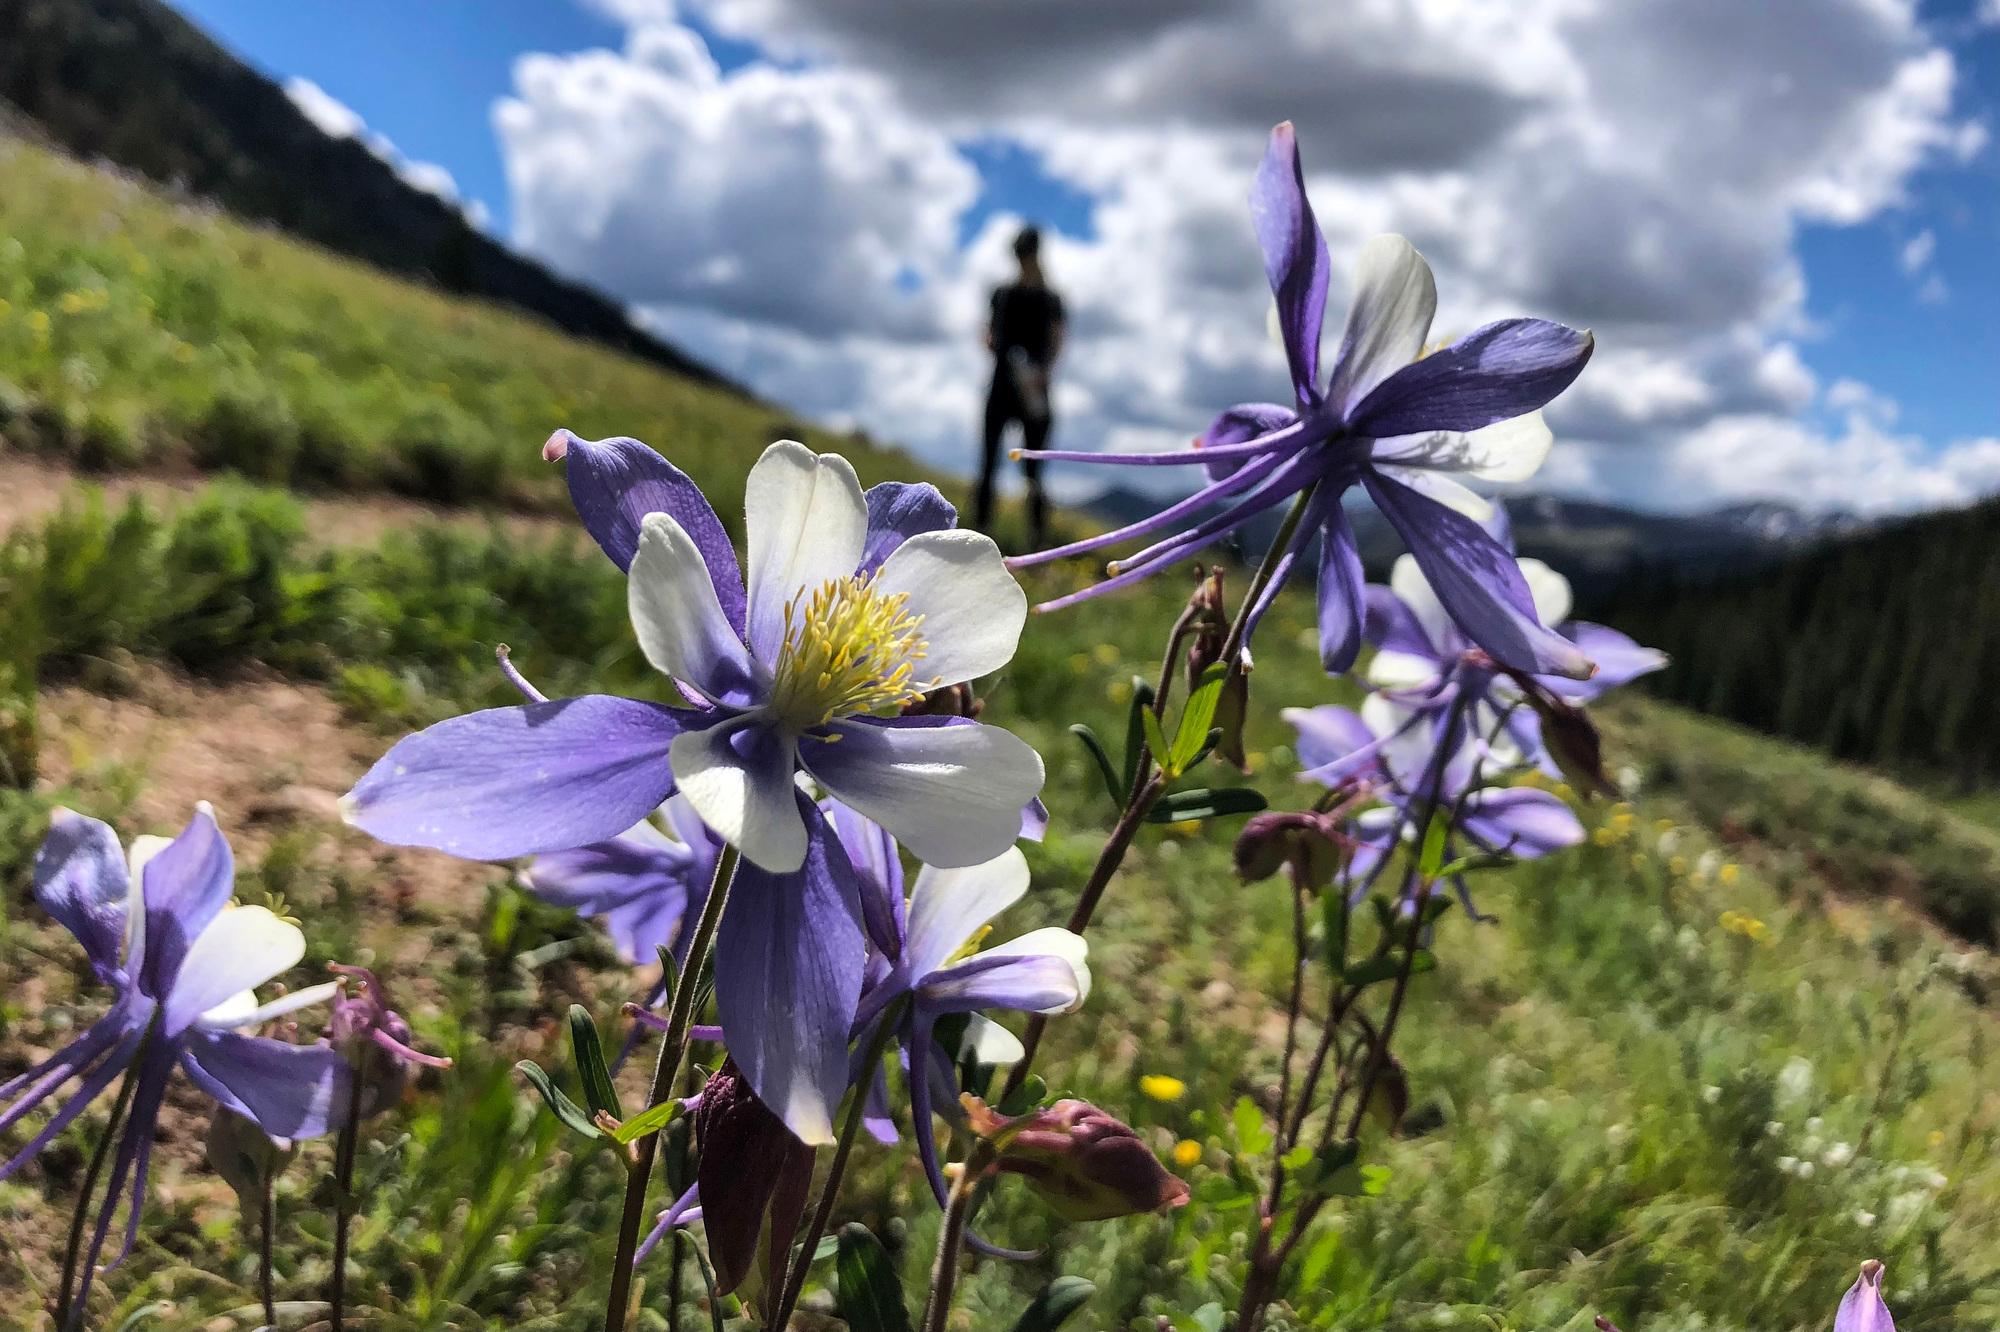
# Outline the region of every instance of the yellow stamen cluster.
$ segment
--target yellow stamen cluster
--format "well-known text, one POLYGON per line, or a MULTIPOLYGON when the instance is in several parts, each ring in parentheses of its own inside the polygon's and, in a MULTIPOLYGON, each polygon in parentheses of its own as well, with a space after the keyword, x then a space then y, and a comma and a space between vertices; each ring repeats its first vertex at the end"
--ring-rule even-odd
POLYGON ((827 582, 809 594, 803 592, 785 608, 785 638, 775 670, 772 705, 784 723, 800 731, 843 717, 859 714, 891 715, 923 696, 936 682, 915 677, 915 664, 925 656, 926 644, 920 632, 924 617, 907 611, 907 593, 884 594, 874 587, 871 579, 856 576, 827 582))

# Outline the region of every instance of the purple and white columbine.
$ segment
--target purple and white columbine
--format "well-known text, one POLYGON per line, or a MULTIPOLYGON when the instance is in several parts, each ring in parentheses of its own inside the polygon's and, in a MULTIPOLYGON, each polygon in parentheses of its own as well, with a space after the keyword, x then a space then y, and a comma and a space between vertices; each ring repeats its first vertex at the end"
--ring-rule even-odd
MULTIPOLYGON (((1536 712, 1526 704, 1521 683, 1500 668, 1454 621, 1415 559, 1405 554, 1393 566, 1389 586, 1367 586, 1364 636, 1376 650, 1362 673, 1366 681, 1402 706, 1435 717, 1462 706, 1467 730, 1495 745, 1510 740, 1524 760, 1549 765, 1536 712)), ((1533 677, 1532 684, 1578 707, 1667 664, 1666 655, 1606 626, 1569 618, 1573 600, 1569 580, 1540 560, 1520 557, 1515 562, 1541 622, 1554 628, 1584 651, 1599 668, 1587 681, 1552 675, 1533 677)), ((1515 548, 1503 508, 1495 504, 1486 528, 1510 553, 1515 548)))
POLYGON ((1331 263, 1306 194, 1294 130, 1288 122, 1275 128, 1251 193, 1251 207, 1291 371, 1295 405, 1243 404, 1226 410, 1188 450, 1148 454, 1042 452, 1042 459, 1110 464, 1206 466, 1211 481, 1195 494, 1125 528, 1013 561, 1018 567, 1177 528, 1218 504, 1222 511, 1113 564, 1108 580, 1040 607, 1051 609, 1122 587, 1187 559, 1311 487, 1311 502, 1248 617, 1254 627, 1301 554, 1319 540, 1319 622, 1322 663, 1330 672, 1348 670, 1361 646, 1363 568, 1342 496, 1360 484, 1400 534, 1456 622, 1497 660, 1522 670, 1582 677, 1591 671, 1586 654, 1542 625, 1511 557, 1464 510, 1479 504, 1452 475, 1495 481, 1521 481, 1538 469, 1553 441, 1537 412, 1573 382, 1592 352, 1592 335, 1541 319, 1514 318, 1491 323, 1428 355, 1424 354, 1436 303, 1435 282, 1425 259, 1401 236, 1379 236, 1364 246, 1343 340, 1331 374, 1322 386, 1318 353, 1331 263))
POLYGON ((260 1006, 252 990, 298 964, 306 945, 299 928, 260 906, 233 905, 233 857, 206 803, 177 838, 138 837, 128 858, 108 824, 60 809, 33 865, 36 900, 78 939, 98 980, 116 993, 111 1011, 54 1056, 0 1086, 0 1101, 14 1100, 0 1115, 1 1134, 75 1079, 81 1085, 25 1148, 0 1166, 2 1180, 39 1153, 123 1073, 135 1079, 102 1207, 82 1269, 85 1295, 128 1178, 130 1203, 121 1259, 135 1239, 143 1207, 156 1119, 176 1065, 206 1094, 273 1137, 294 1140, 331 1132, 344 1118, 350 1069, 345 1057, 326 1044, 299 1045, 243 1034, 275 1017, 334 997, 335 984, 316 985, 260 1006))
POLYGON ((854 872, 816 805, 797 785, 800 773, 885 827, 929 864, 979 865, 1011 847, 1044 777, 1040 756, 1009 732, 967 718, 903 715, 926 692, 995 672, 1011 660, 1026 614, 1025 597, 987 536, 955 529, 956 514, 932 486, 885 484, 864 492, 846 461, 785 440, 768 448, 746 480, 747 581, 719 520, 692 480, 637 440, 584 441, 561 431, 544 454, 564 461, 573 502, 593 538, 628 575, 629 612, 642 651, 678 688, 686 707, 597 695, 488 710, 449 720, 398 742, 343 801, 348 820, 385 841, 487 860, 568 851, 618 839, 678 790, 708 829, 743 853, 716 950, 717 1001, 732 1053, 758 1095, 808 1144, 831 1140, 831 1110, 845 1086, 846 1042, 860 992, 865 946, 854 872))
POLYGON ((1881 1293, 1884 1265, 1877 1259, 1863 1261, 1857 1279, 1846 1293, 1838 1307, 1833 1332, 1895 1332, 1894 1321, 1881 1293))
MULTIPOLYGON (((872 944, 857 1026, 861 1049, 872 1045, 867 1029, 878 1020, 894 1020, 903 1052, 917 1150, 940 1203, 947 1195, 931 1124, 934 1109, 956 1116, 958 1088, 933 1034, 939 1020, 959 1013, 971 1021, 961 1045, 985 1065, 1011 1064, 1023 1055, 1019 1041, 1007 1030, 979 1015, 989 1010, 1055 1015, 1080 1009, 1091 989, 1085 938, 1061 927, 1038 928, 1004 943, 981 948, 990 921, 1025 896, 1030 882, 1027 861, 1015 847, 982 865, 949 869, 923 865, 905 903, 902 867, 893 842, 865 821, 836 809, 833 818, 863 879, 872 944)), ((860 1070, 875 1078, 880 1070, 860 1070)))
MULTIPOLYGON (((1493 785, 1503 766, 1481 740, 1457 728, 1446 737, 1447 720, 1413 713, 1378 694, 1365 699, 1360 714, 1338 705, 1284 709, 1283 716, 1297 729, 1300 778, 1381 802, 1351 818, 1346 831, 1353 850, 1342 877, 1354 901, 1369 892, 1396 846, 1423 837, 1421 821, 1431 808, 1450 819, 1445 859, 1455 859, 1462 849, 1529 860, 1580 843, 1585 831, 1569 806, 1550 792, 1533 787, 1493 785), (1451 743, 1448 754, 1439 755, 1437 745, 1451 743)), ((1469 913, 1475 914, 1463 879, 1453 883, 1469 913)))

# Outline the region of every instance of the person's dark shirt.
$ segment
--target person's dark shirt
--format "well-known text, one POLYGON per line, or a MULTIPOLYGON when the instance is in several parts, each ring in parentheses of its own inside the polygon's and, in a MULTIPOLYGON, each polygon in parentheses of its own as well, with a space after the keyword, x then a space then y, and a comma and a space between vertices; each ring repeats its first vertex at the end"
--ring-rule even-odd
POLYGON ((1042 286, 1033 286, 1015 282, 998 288, 992 295, 990 326, 993 350, 997 359, 1004 363, 1011 351, 1018 348, 1035 364, 1046 366, 1052 358, 1056 332, 1064 317, 1062 301, 1054 291, 1042 286))

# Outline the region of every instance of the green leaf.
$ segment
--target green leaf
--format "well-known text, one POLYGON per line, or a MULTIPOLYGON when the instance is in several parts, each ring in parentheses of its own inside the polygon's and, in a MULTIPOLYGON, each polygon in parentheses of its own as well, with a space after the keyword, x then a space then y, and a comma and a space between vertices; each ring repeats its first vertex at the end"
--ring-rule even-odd
POLYGON ((1054 1279, 1041 1290, 1013 1326, 1012 1332, 1052 1332, 1094 1295, 1096 1288, 1092 1282, 1078 1276, 1063 1276, 1054 1279))
MULTIPOLYGON (((1345 970, 1344 975, 1347 984, 1357 987, 1363 987, 1396 977, 1402 972, 1403 960, 1399 954, 1383 953, 1367 958, 1345 970)), ((1409 961, 1412 976, 1433 970, 1436 963, 1435 955, 1427 950, 1419 950, 1409 961)))
POLYGON ((1310 1143, 1301 1143, 1280 1157, 1280 1163, 1287 1171, 1298 1171, 1314 1158, 1314 1149, 1310 1143))
POLYGON ((1122 787, 1109 755, 1092 729, 1087 724, 1077 723, 1069 727, 1069 731, 1083 745, 1095 762, 1108 794, 1114 802, 1122 807, 1128 796, 1126 789, 1122 787))
POLYGON ((1513 857, 1489 853, 1479 853, 1461 857, 1439 868, 1437 878, 1447 878, 1480 870, 1506 868, 1516 863, 1513 857))
POLYGON ((1048 1095, 1048 1086, 1041 1076, 1031 1074, 1012 1092, 1004 1097, 997 1108, 999 1113, 1010 1116, 1020 1115, 1040 1105, 1048 1095))
POLYGON ((620 1143, 629 1143, 649 1134, 663 1129, 671 1123, 682 1113, 683 1107, 679 1099, 671 1099, 651 1107, 630 1119, 621 1123, 612 1136, 620 1143))
POLYGON ((863 1225, 849 1222, 838 1231, 836 1307, 840 1317, 847 1322, 851 1332, 909 1332, 910 1324, 899 1278, 889 1254, 877 1238, 863 1225))
POLYGON ((1195 762, 1209 735, 1222 689, 1229 672, 1227 666, 1219 662, 1205 668, 1190 693, 1182 713, 1166 766, 1173 773, 1185 772, 1195 762))
POLYGON ((1446 840, 1449 829, 1449 818, 1441 812, 1434 812, 1426 829, 1419 860, 1419 873, 1424 879, 1433 881, 1438 878, 1442 867, 1446 840))
POLYGON ((684 1243, 695 1259, 705 1288, 713 1332, 725 1332, 725 1321, 722 1298, 717 1292, 713 1270, 705 1254, 684 1229, 676 1227, 672 1232, 677 1248, 684 1243))
POLYGON ((1265 1124, 1263 1113, 1247 1095, 1238 1098, 1232 1110, 1232 1120, 1238 1145, 1243 1154, 1258 1156, 1271 1146, 1272 1134, 1265 1124))
POLYGON ((1226 1319, 1226 1314, 1221 1303, 1211 1302, 1195 1310, 1191 1316, 1194 1332, 1222 1332, 1226 1319))
POLYGON ((594 1112, 603 1111, 622 1119, 618 1097, 607 1066, 595 1022, 588 1010, 581 1005, 572 1005, 568 1013, 572 1044, 582 1085, 589 1108, 594 1112))
POLYGON ((1144 717, 1149 714, 1155 695, 1153 686, 1141 677, 1134 676, 1132 683, 1133 693, 1128 713, 1124 754, 1122 789, 1129 794, 1134 790, 1137 781, 1140 757, 1145 750, 1146 732, 1144 717))
POLYGON ((815 1248, 812 1260, 812 1264, 817 1264, 834 1256, 838 1249, 838 1236, 822 1236, 815 1248))
POLYGON ((1197 788, 1170 793, 1161 798, 1147 815, 1147 822, 1167 823, 1255 813, 1267 808, 1268 802, 1261 793, 1249 788, 1230 788, 1218 789, 1197 788))
POLYGON ((1171 767, 1169 746, 1159 720, 1151 708, 1147 707, 1141 711, 1140 716, 1147 746, 1162 769, 1170 778, 1178 775, 1178 769, 1171 767))
POLYGON ((587 1137, 598 1138, 604 1136, 592 1121, 590 1113, 579 1106, 556 1086, 548 1073, 532 1061, 523 1060, 516 1064, 516 1070, 525 1076, 538 1092, 552 1113, 567 1127, 587 1137))
POLYGON ((1363 1190, 1363 1177, 1358 1167, 1359 1143, 1352 1139, 1342 1139, 1328 1144, 1313 1155, 1311 1166, 1300 1175, 1299 1185, 1300 1191, 1325 1196, 1359 1196, 1363 1190))

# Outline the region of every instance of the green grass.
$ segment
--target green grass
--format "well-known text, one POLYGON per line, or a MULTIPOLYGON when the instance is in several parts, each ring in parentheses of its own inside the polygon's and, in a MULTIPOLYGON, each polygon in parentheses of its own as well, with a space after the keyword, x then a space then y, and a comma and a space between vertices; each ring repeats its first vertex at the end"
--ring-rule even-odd
MULTIPOLYGON (((1369 1194, 1334 1209, 1302 1251, 1283 1328, 1583 1328, 1601 1311, 1632 1332, 1822 1329, 1861 1257, 1883 1257, 1905 1332, 1991 1325, 2000 1312, 2000 1200, 1990 955, 1963 949, 1887 896, 1990 940, 1993 834, 1890 782, 1666 708, 1631 699, 1610 710, 1611 763, 1639 770, 1636 806, 1592 810, 1590 845, 1476 885, 1489 924, 1445 917, 1439 970, 1418 979, 1400 1048, 1426 1132, 1370 1148, 1369 1194)), ((174 205, 34 150, 12 148, 0 214, 0 377, 13 387, 8 439, 108 464, 191 457, 274 480, 411 487, 407 422, 430 410, 463 415, 442 462, 451 495, 549 502, 558 490, 533 448, 555 423, 663 444, 734 513, 747 463, 775 430, 771 409, 689 385, 500 313, 409 288, 278 238, 174 205), (344 424, 325 448, 287 429, 322 410, 344 424), (63 313, 64 292, 102 290, 105 305, 63 313), (113 447, 92 445, 91 421, 118 421, 113 447)), ((586 541, 418 526, 367 549, 322 549, 295 499, 238 484, 215 490, 171 517, 80 502, 0 553, 0 729, 15 776, 61 737, 36 730, 35 683, 118 689, 143 659, 224 681, 255 666, 324 685, 380 737, 508 694, 490 664, 498 641, 552 694, 588 687, 660 696, 625 627, 621 579, 586 541)), ((589 1328, 600 1314, 619 1179, 609 1156, 562 1139, 510 1068, 518 1057, 560 1064, 559 1017, 573 999, 610 1021, 631 986, 591 928, 522 896, 496 868, 483 895, 452 910, 393 898, 366 876, 322 866, 300 826, 242 864, 245 895, 281 893, 311 927, 307 968, 364 951, 394 959, 423 1043, 460 1061, 372 1127, 353 1288, 381 1328, 589 1328)), ((1192 1205, 1175 1215, 1061 1229, 1018 1187, 1001 1187, 979 1224, 995 1240, 1049 1246, 1034 1264, 981 1264, 965 1284, 961 1329, 1005 1328, 1050 1273, 1080 1272, 1100 1288, 1077 1328, 1215 1327, 1209 1306, 1233 1307, 1248 1214, 1240 1204, 1235 1106, 1270 1102, 1276 1078, 1287 908, 1272 883, 1243 888, 1230 873, 1228 826, 1149 831, 1113 888, 1091 938, 1096 991, 1084 1012, 1058 1021, 1041 1067, 1052 1083, 1127 1116, 1163 1151, 1182 1138, 1202 1144, 1192 1205), (1147 1072, 1185 1079, 1187 1098, 1160 1105, 1138 1090, 1147 1072)), ((989 718, 1017 728, 1048 757, 1054 828, 1029 854, 1037 887, 999 929, 1031 928, 1065 916, 1113 814, 1068 724, 1118 732, 1134 674, 1150 676, 1182 586, 1163 583, 1095 607, 1032 621, 1015 664, 987 687, 989 718)), ((25 863, 56 800, 120 822, 146 777, 139 756, 107 753, 64 788, 0 794, 0 1053, 53 1043, 101 1010, 73 945, 26 900, 25 863)), ((155 1196, 138 1254, 103 1282, 99 1326, 168 1300, 149 1326, 197 1326, 251 1304, 255 1273, 230 1203, 187 1187, 155 1196)), ((1257 783, 1282 807, 1303 806, 1278 708, 1345 697, 1316 667, 1306 599, 1292 598, 1260 631, 1251 740, 1257 783)), ((27 1298, 51 1277, 43 1236, 61 1220, 90 1139, 79 1129, 0 1193, 0 1233, 30 1237, 0 1263, 0 1323, 34 1326, 27 1298)), ((841 1215, 871 1224, 919 1290, 937 1222, 907 1154, 867 1147, 841 1215)), ((310 1144, 282 1181, 280 1298, 314 1299, 328 1267, 326 1144, 310 1144)), ((666 1327, 656 1262, 638 1326, 666 1327)), ((1088 571, 1065 567, 1033 579, 1036 595, 1067 589, 1088 571)), ((854 458, 868 480, 901 470, 866 450, 854 458)))

